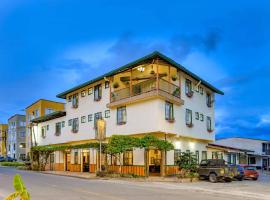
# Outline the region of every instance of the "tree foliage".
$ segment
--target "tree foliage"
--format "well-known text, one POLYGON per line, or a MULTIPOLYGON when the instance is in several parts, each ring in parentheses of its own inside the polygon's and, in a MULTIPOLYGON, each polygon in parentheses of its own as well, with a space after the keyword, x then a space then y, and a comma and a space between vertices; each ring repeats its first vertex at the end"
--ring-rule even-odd
POLYGON ((179 157, 176 162, 177 162, 178 165, 181 171, 181 174, 184 176, 189 173, 192 172, 196 172, 197 170, 197 159, 195 154, 186 152, 181 152, 180 156, 179 157))
POLYGON ((20 175, 18 174, 17 173, 14 177, 13 181, 13 185, 15 190, 15 192, 11 194, 6 198, 4 199, 7 200, 13 200, 17 198, 18 197, 20 197, 21 200, 30 200, 30 195, 25 186, 22 180, 20 175))

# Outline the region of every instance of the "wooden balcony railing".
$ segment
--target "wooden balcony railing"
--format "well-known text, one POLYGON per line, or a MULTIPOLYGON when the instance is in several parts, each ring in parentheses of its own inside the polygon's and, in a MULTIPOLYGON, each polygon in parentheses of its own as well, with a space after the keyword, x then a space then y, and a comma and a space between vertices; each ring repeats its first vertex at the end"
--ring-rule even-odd
POLYGON ((158 79, 154 78, 130 86, 119 90, 113 91, 111 94, 111 101, 109 102, 113 103, 124 100, 125 98, 127 102, 130 98, 135 99, 132 97, 137 97, 136 99, 137 101, 140 97, 144 98, 145 96, 149 97, 157 95, 170 98, 177 99, 179 99, 176 101, 181 101, 181 95, 180 88, 176 85, 173 84, 169 82, 164 79, 160 78, 158 79))

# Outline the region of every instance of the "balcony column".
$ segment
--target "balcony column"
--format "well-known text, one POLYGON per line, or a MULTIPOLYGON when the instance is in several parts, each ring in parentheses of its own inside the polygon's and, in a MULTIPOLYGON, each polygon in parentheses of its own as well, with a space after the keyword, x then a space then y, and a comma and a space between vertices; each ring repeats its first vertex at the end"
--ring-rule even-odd
POLYGON ((131 98, 132 94, 132 67, 130 70, 130 89, 129 93, 131 94, 129 94, 131 98))
POLYGON ((157 83, 157 94, 159 90, 159 71, 158 58, 156 63, 157 71, 156 79, 157 83))

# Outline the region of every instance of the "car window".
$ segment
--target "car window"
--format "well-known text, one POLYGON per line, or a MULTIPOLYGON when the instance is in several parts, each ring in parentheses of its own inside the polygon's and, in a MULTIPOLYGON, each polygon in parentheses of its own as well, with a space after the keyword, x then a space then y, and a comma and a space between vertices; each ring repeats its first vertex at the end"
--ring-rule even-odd
POLYGON ((202 160, 200 164, 202 166, 207 166, 207 162, 208 164, 207 160, 202 160))
POLYGON ((256 168, 254 167, 245 167, 246 170, 256 170, 256 168))

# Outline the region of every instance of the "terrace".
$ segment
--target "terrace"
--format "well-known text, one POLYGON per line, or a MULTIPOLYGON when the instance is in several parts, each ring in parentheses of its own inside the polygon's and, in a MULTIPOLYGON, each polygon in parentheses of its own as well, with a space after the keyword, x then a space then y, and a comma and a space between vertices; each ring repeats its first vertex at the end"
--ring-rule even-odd
POLYGON ((140 64, 133 68, 115 75, 110 79, 111 85, 110 102, 107 106, 111 108, 123 105, 125 105, 155 98, 159 98, 164 100, 169 101, 177 105, 182 105, 183 101, 181 98, 181 91, 180 86, 181 83, 179 73, 177 69, 164 62, 153 60, 152 62, 140 64))

